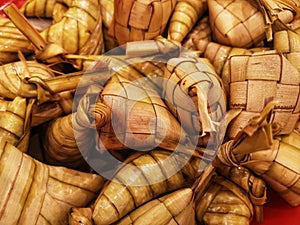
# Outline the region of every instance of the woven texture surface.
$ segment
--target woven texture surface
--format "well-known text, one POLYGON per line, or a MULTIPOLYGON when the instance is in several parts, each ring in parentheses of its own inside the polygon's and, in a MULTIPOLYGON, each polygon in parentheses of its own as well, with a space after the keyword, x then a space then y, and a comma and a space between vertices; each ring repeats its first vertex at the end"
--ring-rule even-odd
POLYGON ((127 42, 132 41, 145 40, 152 39, 163 33, 175 6, 175 0, 146 1, 138 0, 132 0, 128 1, 120 0, 115 0, 114 4, 115 6, 113 21, 111 26, 109 32, 117 41, 121 45, 127 42))

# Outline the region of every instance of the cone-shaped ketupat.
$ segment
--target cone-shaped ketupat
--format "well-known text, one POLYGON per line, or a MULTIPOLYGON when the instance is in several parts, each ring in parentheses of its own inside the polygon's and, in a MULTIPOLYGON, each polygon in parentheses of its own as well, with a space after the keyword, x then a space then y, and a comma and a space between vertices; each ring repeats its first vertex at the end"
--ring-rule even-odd
POLYGON ((46 131, 42 134, 43 142, 44 158, 46 163, 50 165, 63 166, 74 169, 81 170, 86 170, 87 166, 85 161, 79 149, 78 148, 74 134, 74 130, 72 125, 72 121, 74 116, 72 112, 71 114, 54 119, 45 127, 46 131))
POLYGON ((237 167, 228 167, 223 165, 218 167, 218 165, 214 165, 218 174, 223 176, 225 177, 243 189, 247 194, 253 206, 254 210, 254 214, 255 218, 259 223, 263 223, 263 206, 266 202, 267 187, 265 181, 264 181, 260 178, 254 175, 250 170, 245 167, 241 166, 237 167))
POLYGON ((247 1, 241 0, 226 1, 216 0, 207 0, 211 27, 214 40, 218 43, 235 47, 243 47, 248 48, 253 46, 261 42, 265 37, 265 22, 263 16, 254 0, 247 1))
POLYGON ((180 153, 174 153, 161 149, 156 149, 151 151, 143 153, 140 152, 133 155, 128 159, 125 162, 115 174, 112 180, 106 183, 94 204, 93 209, 93 219, 96 225, 110 224, 117 221, 137 207, 159 196, 178 189, 191 186, 201 171, 193 166, 194 162, 190 160, 188 156, 180 153))
POLYGON ((6 109, 2 111, 0 109, 0 140, 4 140, 13 145, 19 148, 22 152, 26 152, 28 148, 29 144, 30 130, 31 120, 30 122, 31 116, 31 112, 34 101, 23 98, 17 96, 13 100, 8 102, 6 109))
POLYGON ((114 37, 117 41, 119 45, 121 45, 131 41, 139 41, 153 39, 158 36, 162 35, 173 12, 175 6, 176 0, 159 0, 155 1, 131 0, 114 0, 114 12, 113 21, 111 25, 109 30, 109 34, 114 37))
POLYGON ((106 84, 99 96, 101 102, 111 109, 111 121, 99 129, 99 138, 96 139, 98 148, 102 150, 121 150, 130 148, 135 150, 146 149, 152 149, 157 146, 171 150, 182 149, 183 151, 192 152, 196 146, 192 144, 188 136, 176 118, 172 114, 162 100, 154 85, 142 76, 138 79, 131 81, 120 75, 121 71, 117 73, 106 84))
POLYGON ((251 1, 237 0, 230 1, 208 0, 208 6, 212 31, 214 40, 219 43, 235 47, 241 47, 250 48, 258 45, 267 37, 267 41, 271 41, 273 38, 272 24, 277 20, 284 26, 295 18, 299 16, 299 11, 292 1, 282 1, 272 0, 268 1, 262 0, 251 1))
POLYGON ((72 54, 81 54, 85 55, 94 54, 99 54, 103 53, 104 49, 103 37, 102 30, 102 23, 100 1, 84 0, 79 0, 77 1, 63 1, 68 8, 64 13, 60 21, 58 21, 47 28, 41 32, 42 37, 49 43, 54 43, 62 47, 67 53, 72 54))
POLYGON ((60 224, 67 224, 68 220, 68 213, 72 207, 86 207, 97 195, 102 187, 104 180, 100 175, 85 173, 61 167, 48 166, 23 153, 10 144, 3 140, 0 140, 0 175, 1 185, 6 188, 0 188, 1 199, 0 200, 0 224, 51 224, 55 225, 60 224))
POLYGON ((295 67, 280 53, 273 50, 258 53, 254 53, 250 55, 238 55, 230 57, 229 67, 231 72, 230 75, 230 97, 229 105, 230 109, 241 109, 243 110, 238 117, 235 118, 228 127, 228 136, 231 138, 235 137, 241 128, 245 126, 252 117, 258 116, 268 102, 274 100, 276 103, 275 107, 272 113, 271 122, 277 122, 280 126, 280 130, 279 134, 288 134, 292 132, 298 120, 300 111, 300 107, 299 103, 300 93, 299 87, 300 79, 299 73, 295 67))
POLYGON ((217 145, 221 143, 225 130, 220 130, 223 118, 226 111, 226 96, 222 81, 218 76, 209 61, 203 58, 171 58, 167 63, 164 75, 163 94, 163 99, 166 99, 168 106, 195 143, 202 145, 206 145, 208 141, 203 138, 213 138, 209 141, 217 145))
POLYGON ((187 35, 192 29, 196 24, 199 19, 206 13, 207 9, 207 0, 177 0, 176 3, 174 11, 170 19, 168 30, 168 39, 171 40, 181 43, 187 35))
POLYGON ((203 195, 196 196, 195 204, 196 216, 198 221, 205 224, 210 225, 224 225, 228 224, 235 225, 249 225, 252 220, 253 214, 253 207, 246 192, 240 187, 229 180, 221 176, 214 176, 211 181, 203 195))
POLYGON ((54 119, 45 127, 45 131, 42 136, 45 156, 45 161, 52 165, 60 165, 79 170, 85 170, 89 168, 84 159, 94 142, 93 142, 96 131, 96 122, 98 128, 99 128, 109 121, 110 115, 110 109, 99 101, 93 99, 98 96, 98 92, 90 93, 92 88, 90 88, 84 96, 82 96, 75 112, 54 119))
POLYGON ((192 51, 196 51, 197 49, 196 45, 193 41, 193 39, 204 40, 211 41, 212 39, 211 34, 211 30, 209 22, 209 18, 207 15, 205 16, 197 22, 197 23, 182 42, 182 46, 192 51))
POLYGON ((270 112, 276 103, 270 102, 258 116, 252 118, 246 126, 236 135, 235 139, 227 142, 223 144, 217 156, 214 161, 217 165, 223 164, 229 166, 236 166, 243 165, 265 180, 269 184, 271 188, 278 192, 290 205, 295 206, 300 205, 299 182, 299 175, 300 145, 299 141, 300 134, 295 131, 288 135, 277 135, 280 131, 280 124, 276 123, 270 123, 269 120, 271 114, 270 112))
POLYGON ((0 88, 0 96, 6 98, 13 99, 17 96, 28 97, 35 97, 34 92, 29 89, 26 90, 20 87, 23 85, 26 85, 24 81, 32 77, 38 77, 44 79, 50 78, 56 76, 46 65, 39 63, 35 61, 19 61, 17 62, 10 63, 0 66, 0 75, 1 79, 0 88))
POLYGON ((126 216, 119 221, 114 224, 119 225, 150 225, 152 224, 159 225, 175 224, 182 225, 196 225, 196 222, 194 206, 193 191, 191 188, 183 188, 161 197, 148 202, 136 209, 126 216))

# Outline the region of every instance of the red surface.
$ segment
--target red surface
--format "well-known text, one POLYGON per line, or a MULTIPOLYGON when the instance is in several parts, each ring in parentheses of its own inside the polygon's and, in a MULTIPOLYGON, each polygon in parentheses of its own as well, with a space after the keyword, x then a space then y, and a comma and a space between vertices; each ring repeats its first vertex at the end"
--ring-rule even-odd
MULTIPOLYGON (((269 189, 268 190, 268 195, 267 193, 268 201, 264 206, 264 221, 263 225, 300 225, 300 206, 296 207, 291 207, 273 191, 269 189)), ((12 2, 18 6, 19 7, 26 1, 24 0, 0 0, 0 5, 1 9, 5 4, 8 4, 12 2)), ((254 221, 251 225, 258 225, 260 224, 254 221)))
POLYGON ((13 3, 18 7, 22 6, 22 4, 27 0, 0 0, 0 10, 1 8, 0 13, 1 14, 3 15, 2 8, 11 3, 13 3))
MULTIPOLYGON (((267 201, 268 201, 264 206, 264 221, 263 225, 300 225, 300 206, 296 207, 292 207, 289 205, 272 190, 268 188, 267 197, 267 201)), ((259 223, 255 222, 254 222, 250 224, 253 225, 259 225, 259 223)))

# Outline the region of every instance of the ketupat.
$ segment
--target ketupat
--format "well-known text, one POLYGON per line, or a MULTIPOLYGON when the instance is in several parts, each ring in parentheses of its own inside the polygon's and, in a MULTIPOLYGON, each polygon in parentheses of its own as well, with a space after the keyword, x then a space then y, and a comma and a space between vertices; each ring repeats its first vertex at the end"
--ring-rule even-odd
POLYGON ((265 182, 260 178, 254 175, 250 170, 245 167, 241 166, 237 167, 228 167, 221 165, 214 165, 218 174, 223 176, 237 185, 243 189, 247 194, 253 206, 254 210, 254 216, 256 220, 260 223, 263 223, 263 206, 266 202, 267 194, 267 186, 265 182))
POLYGON ((256 0, 247 1, 241 0, 223 1, 215 0, 208 0, 208 9, 210 17, 210 23, 214 40, 218 43, 235 47, 243 47, 247 48, 254 47, 261 44, 261 43, 266 37, 268 41, 271 41, 273 33, 271 27, 275 19, 281 20, 283 24, 291 22, 294 17, 293 12, 296 17, 300 10, 293 6, 292 1, 279 1, 273 0, 270 1, 256 0))
POLYGON ((198 221, 208 225, 227 224, 238 225, 249 225, 252 220, 253 216, 253 207, 246 192, 240 187, 228 180, 221 176, 214 176, 211 182, 208 186, 204 194, 200 197, 196 195, 196 200, 195 207, 197 219, 198 221))
POLYGON ((157 146, 170 150, 178 148, 189 152, 194 151, 195 147, 184 130, 180 125, 176 118, 172 115, 156 90, 155 86, 142 77, 134 81, 129 80, 120 75, 121 71, 118 71, 106 84, 99 96, 101 102, 111 109, 112 113, 110 122, 99 129, 99 138, 97 138, 97 145, 100 150, 119 150, 131 148, 136 150, 145 149, 151 149, 157 146))
POLYGON ((273 0, 256 0, 258 7, 262 14, 264 18, 265 24, 265 29, 266 37, 267 41, 272 41, 273 39, 273 35, 276 31, 277 30, 283 28, 281 27, 288 28, 288 24, 293 21, 298 19, 300 14, 299 4, 298 0, 289 1, 273 0))
POLYGON ((230 95, 229 107, 243 109, 242 113, 228 126, 228 135, 231 139, 237 134, 241 127, 245 126, 252 117, 259 115, 267 103, 273 100, 276 101, 275 107, 272 113, 271 122, 277 122, 280 126, 280 134, 288 134, 292 132, 298 120, 300 112, 300 107, 299 103, 300 93, 299 87, 300 79, 299 73, 295 67, 280 53, 273 50, 261 52, 255 53, 248 55, 238 55, 230 57, 229 67, 231 72, 230 75, 230 95))
MULTIPOLYGON (((63 7, 62 11, 64 14, 65 11, 64 10, 68 7, 63 7)), ((57 18, 61 18, 62 17, 62 13, 61 15, 57 15, 57 18)), ((87 217, 90 217, 91 216, 88 212, 87 215, 88 213, 87 217)), ((153 65, 147 64, 151 66, 150 67, 154 65, 152 64, 153 65)), ((297 126, 296 124, 295 128, 297 128, 297 126)), ((60 4, 61 6, 63 5, 61 4, 60 4)), ((134 48, 135 47, 131 48, 134 49, 134 48)), ((158 69, 160 70, 161 68, 158 69)), ((159 72, 161 71, 158 71, 158 73, 159 72)), ((299 121, 298 123, 299 125, 299 121)), ((298 124, 298 128, 299 126, 298 124)), ((293 140, 292 142, 294 142, 293 140)), ((76 212, 78 212, 77 210, 76 212)))
MULTIPOLYGON (((27 120, 31 122, 30 123, 28 127, 35 127, 42 124, 47 122, 62 115, 70 113, 68 106, 67 108, 61 105, 66 105, 65 101, 69 102, 73 100, 74 99, 65 99, 63 96, 60 100, 52 102, 47 102, 40 104, 36 103, 33 98, 32 101, 34 103, 29 111, 27 108, 28 119, 30 116, 31 118, 27 120), (64 102, 63 104, 59 103, 64 102)), ((13 100, 0 98, 0 111, 6 111, 8 106, 13 100)), ((16 96, 15 99, 22 99, 22 97, 16 96)), ((18 107, 18 111, 22 108, 18 107)))
POLYGON ((265 38, 265 22, 262 14, 258 8, 256 2, 253 0, 249 1, 239 0, 226 1, 212 0, 207 0, 208 6, 209 15, 212 32, 213 39, 218 43, 235 47, 243 47, 248 48, 258 44, 265 38))
MULTIPOLYGON (((113 179, 105 184, 93 207, 93 219, 96 225, 111 224, 124 216, 135 208, 150 200, 170 191, 186 187, 191 187, 192 184, 205 167, 199 168, 195 168, 193 165, 196 161, 189 161, 189 157, 186 155, 178 153, 174 153, 161 149, 157 149, 143 153, 141 152, 137 153, 127 160, 114 175, 113 179)), ((201 161, 205 164, 205 161, 201 161)))
POLYGON ((218 164, 209 164, 201 175, 195 182, 193 187, 195 196, 195 211, 198 223, 203 224, 232 224, 239 225, 250 224, 254 216, 259 223, 263 223, 263 206, 266 202, 266 183, 261 179, 254 176, 250 170, 244 167, 231 167, 218 164))
POLYGON ((168 39, 181 43, 187 35, 192 29, 200 18, 204 15, 207 10, 207 0, 177 0, 175 6, 174 11, 170 19, 168 29, 168 39))
POLYGON ((60 100, 64 99, 68 101, 68 97, 69 93, 66 91, 74 91, 80 83, 81 87, 85 87, 97 83, 102 83, 106 81, 110 75, 108 71, 104 69, 100 71, 87 72, 81 71, 72 73, 64 74, 59 73, 57 77, 56 71, 51 69, 46 65, 33 60, 27 61, 22 60, 17 62, 7 64, 0 66, 0 75, 1 79, 0 88, 0 96, 7 98, 12 99, 18 96, 26 98, 37 98, 38 103, 43 103, 49 101, 60 100), (84 75, 86 79, 81 79, 84 75), (96 73, 99 76, 95 76, 96 73))
POLYGON ((167 104, 171 111, 178 119, 191 138, 194 143, 201 145, 207 145, 208 143, 214 145, 219 145, 224 135, 221 124, 225 114, 227 105, 226 96, 222 82, 216 73, 214 68, 206 59, 196 58, 171 58, 167 63, 165 70, 163 84, 163 99, 167 99, 167 104))
POLYGON ((117 41, 119 45, 125 44, 126 42, 133 41, 139 41, 152 39, 163 33, 166 27, 170 17, 174 9, 176 1, 174 0, 161 0, 153 1, 131 0, 123 1, 125 0, 114 0, 114 14, 113 21, 111 25, 109 30, 109 34, 114 37, 117 41))
POLYGON ((24 2, 25 3, 21 6, 20 11, 27 17, 31 17, 48 18, 52 18, 54 9, 57 2, 60 2, 56 0, 44 0, 40 1, 34 0, 28 0, 24 2))
POLYGON ((29 100, 17 96, 13 100, 8 102, 6 109, 3 111, 0 110, 0 140, 4 140, 13 145, 19 148, 22 152, 26 152, 28 150, 30 134, 31 116, 32 107, 34 103, 33 99, 29 100))
POLYGON ((295 132, 295 131, 288 135, 277 135, 280 131, 280 125, 276 123, 270 123, 268 120, 271 111, 275 104, 274 102, 270 102, 264 109, 261 114, 252 118, 249 122, 237 135, 234 140, 229 141, 223 144, 214 161, 217 165, 223 164, 229 166, 237 166, 241 165, 246 167, 262 178, 287 201, 290 205, 295 206, 300 205, 299 184, 299 165, 298 161, 300 160, 299 141, 299 133, 295 132))
POLYGON ((44 152, 45 161, 52 165, 59 165, 74 169, 86 171, 90 168, 84 158, 87 157, 88 152, 94 143, 94 137, 96 134, 96 128, 99 129, 109 121, 110 117, 110 109, 95 98, 97 98, 99 89, 93 90, 95 92, 91 92, 91 87, 81 98, 76 109, 67 115, 55 118, 47 124, 42 136, 41 135, 44 152))
POLYGON ((23 55, 29 55, 33 53, 33 49, 30 42, 27 39, 11 22, 9 19, 5 18, 0 18, 0 65, 1 65, 19 60, 18 51, 22 52, 23 55))
POLYGON ((148 225, 152 224, 161 225, 169 224, 188 225, 196 225, 193 196, 193 190, 190 188, 184 188, 170 193, 159 198, 148 202, 133 211, 128 215, 115 223, 117 225, 133 225, 131 224, 140 225, 148 225))
POLYGON ((59 45, 69 53, 72 54, 82 54, 86 55, 91 54, 99 54, 103 53, 104 49, 102 31, 102 21, 100 7, 100 1, 93 1, 89 0, 87 1, 82 0, 80 1, 63 1, 69 8, 65 13, 61 19, 61 20, 42 31, 41 34, 46 41, 55 43, 59 45))
POLYGON ((0 140, 0 178, 3 188, 0 189, 0 222, 3 224, 19 224, 23 223, 30 224, 66 224, 68 220, 68 216, 69 210, 73 207, 85 206, 96 197, 104 182, 103 178, 98 175, 85 173, 61 167, 55 167, 44 164, 23 153, 19 150, 4 140, 0 140))
POLYGON ((17 96, 26 97, 36 97, 31 89, 24 90, 26 89, 21 86, 27 84, 23 81, 32 77, 38 77, 41 79, 46 79, 55 77, 55 75, 46 65, 39 63, 35 61, 20 61, 16 62, 10 63, 0 66, 0 75, 1 79, 0 88, 0 96, 11 99, 13 99, 17 96))
POLYGON ((194 42, 193 43, 193 39, 204 40, 210 41, 212 40, 211 33, 211 29, 209 23, 209 18, 207 15, 200 19, 195 26, 188 34, 182 42, 182 46, 190 50, 197 50, 197 49, 194 42))

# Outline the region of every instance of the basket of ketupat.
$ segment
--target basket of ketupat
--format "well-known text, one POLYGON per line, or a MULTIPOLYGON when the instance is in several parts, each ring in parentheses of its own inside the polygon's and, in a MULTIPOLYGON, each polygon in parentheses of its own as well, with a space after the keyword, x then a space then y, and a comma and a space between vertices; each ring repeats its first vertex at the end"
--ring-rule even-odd
MULTIPOLYGON (((87 225, 130 224, 233 224, 269 223, 264 218, 264 207, 271 199, 266 198, 270 190, 292 209, 300 209, 300 80, 300 3, 296 0, 234 0, 230 1, 212 0, 42 0, 18 1, 18 7, 9 1, 0 6, 4 15, 0 20, 0 224, 83 224, 87 225)), ((300 220, 294 215, 290 224, 300 220)))

